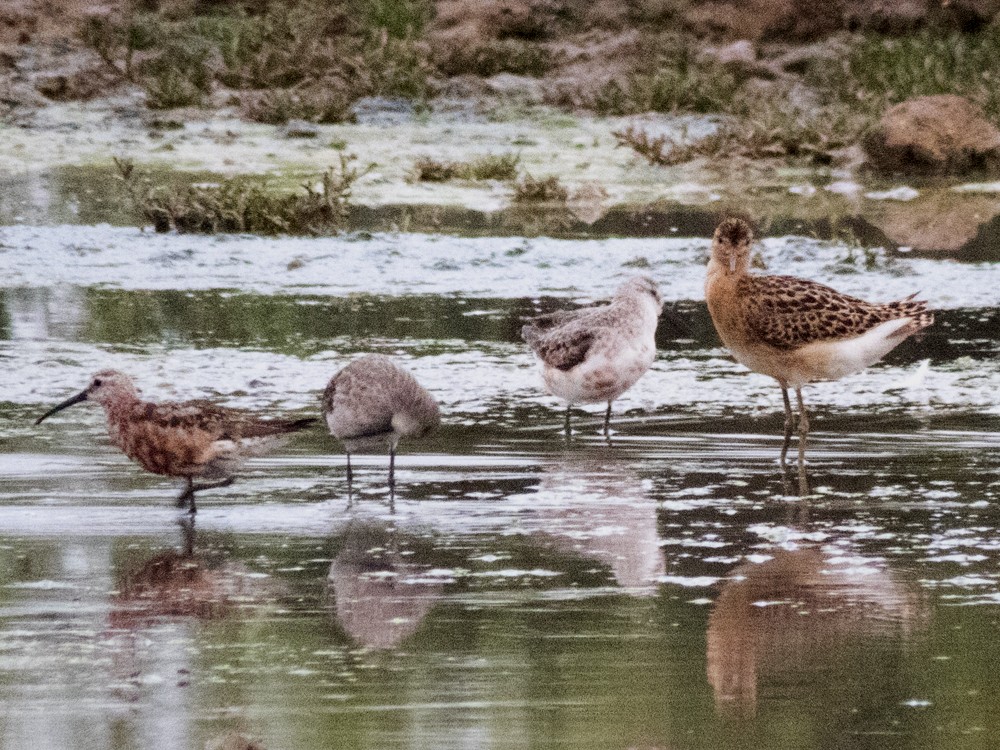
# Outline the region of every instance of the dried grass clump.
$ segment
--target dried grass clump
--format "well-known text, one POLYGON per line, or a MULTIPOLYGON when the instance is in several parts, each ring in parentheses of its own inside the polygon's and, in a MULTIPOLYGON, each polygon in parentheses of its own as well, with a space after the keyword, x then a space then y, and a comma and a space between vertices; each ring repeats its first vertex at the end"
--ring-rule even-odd
POLYGON ((185 187, 140 185, 131 162, 115 160, 121 176, 136 207, 157 232, 177 231, 183 233, 249 233, 265 235, 319 235, 334 234, 343 229, 347 221, 353 184, 368 171, 351 165, 350 158, 342 155, 338 167, 331 167, 318 177, 318 184, 307 182, 302 184, 303 193, 287 193, 272 188, 267 176, 237 176, 213 185, 190 185, 185 187))
POLYGON ((529 203, 565 203, 568 197, 568 192, 555 175, 539 179, 529 174, 525 174, 514 186, 513 202, 522 204, 529 203))
POLYGON ((326 89, 286 90, 272 90, 249 98, 242 107, 243 116, 248 120, 267 124, 285 124, 295 119, 324 124, 332 124, 352 122, 356 119, 348 95, 337 87, 333 86, 326 89))
POLYGON ((613 133, 620 146, 628 146, 652 164, 668 166, 686 162, 701 157, 713 159, 741 158, 754 159, 784 158, 809 160, 815 163, 829 163, 836 152, 857 143, 862 133, 870 126, 870 119, 842 107, 811 108, 791 106, 786 102, 769 98, 757 100, 737 114, 729 115, 713 134, 693 140, 688 139, 686 133, 677 138, 665 134, 653 135, 642 129, 630 127, 613 133))
POLYGON ((453 34, 437 37, 433 43, 431 58, 436 69, 445 76, 472 75, 488 77, 503 73, 536 77, 542 77, 555 66, 554 56, 547 47, 536 42, 515 38, 496 39, 482 38, 476 35, 453 34))
POLYGON ((440 161, 428 156, 419 157, 415 162, 411 174, 411 180, 415 182, 443 182, 455 179, 477 181, 490 180, 507 181, 516 180, 520 158, 517 154, 506 154, 498 155, 488 154, 467 162, 458 162, 440 161))

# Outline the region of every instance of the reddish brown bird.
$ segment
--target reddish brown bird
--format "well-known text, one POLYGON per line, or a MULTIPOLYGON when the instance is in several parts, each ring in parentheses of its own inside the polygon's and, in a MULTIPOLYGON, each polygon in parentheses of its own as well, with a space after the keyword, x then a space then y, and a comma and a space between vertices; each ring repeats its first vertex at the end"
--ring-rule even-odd
POLYGON ((879 360, 908 337, 933 324, 934 316, 925 301, 909 298, 887 303, 873 303, 841 293, 817 282, 789 276, 751 274, 749 270, 753 233, 748 223, 739 218, 727 218, 715 230, 705 286, 707 306, 720 337, 737 361, 754 371, 774 378, 781 385, 786 417, 781 462, 784 466, 793 431, 793 417, 788 389, 795 388, 799 411, 799 465, 803 464, 809 424, 801 390, 806 383, 835 380, 861 371, 879 360))
POLYGON ((198 401, 155 403, 143 400, 130 377, 116 370, 104 370, 95 374, 85 390, 54 407, 35 421, 37 425, 53 414, 82 401, 94 401, 104 408, 112 443, 149 472, 185 479, 187 485, 177 500, 178 508, 188 504, 190 514, 196 513, 195 492, 230 485, 234 480, 233 474, 248 457, 265 454, 279 445, 292 433, 309 426, 316 419, 262 419, 251 413, 198 401), (194 484, 195 477, 210 480, 208 484, 194 484))

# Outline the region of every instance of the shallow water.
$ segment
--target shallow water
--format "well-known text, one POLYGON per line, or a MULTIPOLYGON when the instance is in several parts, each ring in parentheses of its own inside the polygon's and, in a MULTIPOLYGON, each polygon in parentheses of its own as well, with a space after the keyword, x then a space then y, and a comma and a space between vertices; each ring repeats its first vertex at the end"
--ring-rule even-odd
POLYGON ((794 236, 768 240, 759 247, 765 265, 880 300, 920 291, 939 311, 937 325, 862 375, 806 389, 814 433, 808 469, 813 496, 801 499, 776 466, 782 421, 780 392, 770 380, 744 372, 720 348, 700 296, 707 242, 696 239, 561 240, 378 234, 316 240, 160 236, 102 226, 0 228, 0 643, 0 735, 4 748, 199 748, 237 731, 270 748, 915 748, 990 748, 998 731, 998 507, 999 267, 876 253, 794 236), (230 488, 202 493, 195 527, 181 526, 172 482, 141 472, 109 446, 100 412, 82 404, 34 428, 32 418, 83 386, 92 370, 112 366, 131 372, 149 398, 200 398, 296 416, 316 414, 318 394, 334 371, 358 353, 374 349, 399 357, 441 401, 445 424, 425 442, 404 447, 397 461, 398 490, 391 508, 385 486, 386 456, 361 456, 350 502, 339 448, 318 428, 247 468, 230 488), (577 410, 572 440, 561 437, 562 406, 542 391, 538 373, 518 334, 522 315, 598 300, 636 271, 657 277, 667 300, 654 369, 616 404, 612 444, 600 437, 600 408, 577 410))

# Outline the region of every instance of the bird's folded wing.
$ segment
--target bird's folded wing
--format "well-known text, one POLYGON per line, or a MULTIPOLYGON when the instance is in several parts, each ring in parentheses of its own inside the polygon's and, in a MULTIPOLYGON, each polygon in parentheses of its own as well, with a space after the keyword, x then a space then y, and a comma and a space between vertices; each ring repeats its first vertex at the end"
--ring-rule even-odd
POLYGON ((530 343, 533 349, 546 365, 563 371, 571 369, 585 360, 595 337, 593 332, 583 327, 567 326, 553 330, 530 343))
POLYGON ((780 349, 793 349, 819 341, 833 341, 859 336, 883 322, 903 316, 889 306, 871 303, 839 292, 822 284, 791 276, 749 276, 742 280, 738 296, 739 312, 751 333, 759 340, 780 349))
POLYGON ((232 410, 217 406, 207 401, 187 401, 183 402, 140 403, 132 411, 130 415, 133 420, 140 421, 159 428, 190 431, 199 430, 210 432, 221 432, 224 424, 231 419, 232 410))
POLYGON ((313 423, 316 419, 262 419, 251 412, 219 406, 207 401, 194 400, 182 402, 144 403, 133 416, 151 426, 164 430, 207 433, 212 439, 236 440, 284 434, 301 429, 313 423))

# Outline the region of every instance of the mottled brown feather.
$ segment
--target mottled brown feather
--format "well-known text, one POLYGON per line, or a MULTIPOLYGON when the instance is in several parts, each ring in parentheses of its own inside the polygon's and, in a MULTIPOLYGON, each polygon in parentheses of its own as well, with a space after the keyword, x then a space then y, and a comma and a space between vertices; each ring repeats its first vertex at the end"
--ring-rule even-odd
POLYGON ((617 321, 609 304, 570 311, 559 311, 531 318, 522 328, 522 338, 546 365, 565 371, 572 369, 585 360, 599 329, 613 327, 617 321))
POLYGON ((745 275, 738 281, 736 297, 729 303, 739 305, 738 313, 744 320, 747 330, 760 341, 779 349, 793 349, 818 341, 840 340, 859 336, 884 322, 905 317, 914 317, 921 328, 933 322, 932 314, 926 310, 926 302, 909 298, 885 304, 872 303, 837 291, 817 282, 790 276, 761 276, 745 275))
POLYGON ((208 401, 193 400, 184 402, 138 402, 123 416, 131 422, 144 422, 150 429, 176 430, 186 432, 204 432, 213 439, 234 440, 275 436, 300 430, 315 422, 316 418, 290 419, 262 419, 250 412, 219 406, 208 401))
POLYGON ((555 335, 541 336, 532 341, 528 341, 534 351, 545 364, 563 371, 570 370, 584 361, 593 343, 595 336, 592 330, 579 328, 574 330, 557 330, 555 335))

